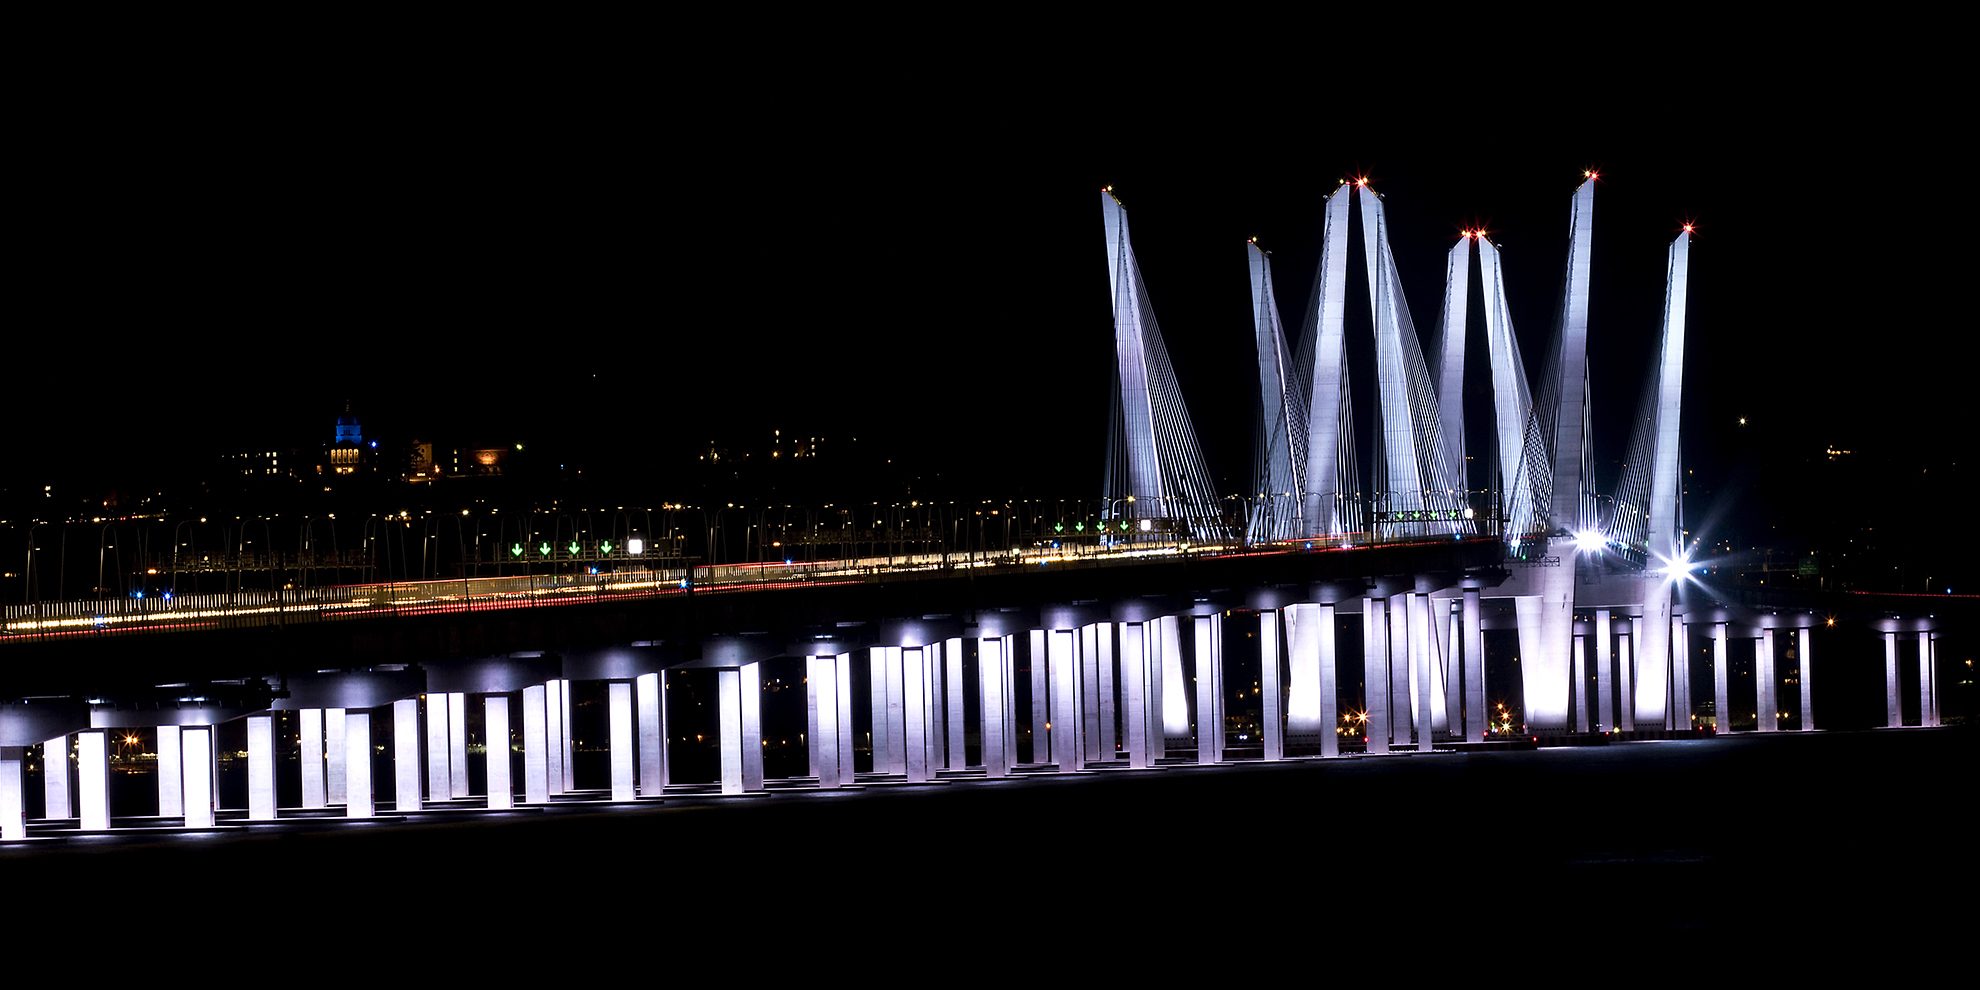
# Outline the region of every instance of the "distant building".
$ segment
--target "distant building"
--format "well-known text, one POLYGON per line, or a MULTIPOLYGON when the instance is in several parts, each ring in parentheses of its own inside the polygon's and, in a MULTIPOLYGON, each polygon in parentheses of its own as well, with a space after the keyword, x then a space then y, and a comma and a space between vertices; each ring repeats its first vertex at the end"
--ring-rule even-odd
POLYGON ((430 442, 415 440, 409 446, 404 480, 414 483, 421 483, 431 481, 439 475, 440 469, 434 462, 434 445, 430 442))
POLYGON ((333 475, 353 475, 359 472, 364 462, 364 445, 360 423, 347 404, 344 414, 338 418, 335 431, 335 439, 328 451, 328 460, 333 475))
POLYGON ((267 478, 283 476, 292 473, 295 459, 291 454, 285 459, 284 452, 272 450, 255 450, 224 455, 224 469, 245 478, 267 478))

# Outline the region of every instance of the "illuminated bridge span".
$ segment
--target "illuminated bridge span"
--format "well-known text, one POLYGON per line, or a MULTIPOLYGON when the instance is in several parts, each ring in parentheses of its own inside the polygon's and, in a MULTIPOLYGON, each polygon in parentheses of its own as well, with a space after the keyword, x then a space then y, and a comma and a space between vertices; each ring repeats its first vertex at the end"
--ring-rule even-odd
POLYGON ((1337 759, 1564 736, 1657 738, 1708 731, 1816 729, 1816 712, 1862 708, 1865 678, 1853 659, 1814 660, 1835 625, 1881 637, 1881 724, 1940 724, 1939 616, 1860 601, 1837 606, 1725 600, 1697 581, 1679 522, 1678 447, 1689 230, 1670 245, 1661 343, 1617 490, 1598 497, 1589 468, 1587 338, 1594 174, 1573 195, 1564 299, 1541 375, 1529 379, 1506 313, 1500 252, 1479 230, 1450 251, 1443 318, 1425 355, 1392 260, 1381 198, 1358 180, 1328 198, 1314 304, 1288 344, 1267 254, 1250 246, 1260 392, 1255 493, 1238 500, 1216 496, 1132 252, 1124 208, 1103 195, 1117 360, 1100 538, 1081 546, 1022 546, 985 559, 936 556, 369 585, 249 599, 37 605, 8 610, 0 726, 0 837, 108 830, 120 822, 107 780, 113 731, 155 730, 162 823, 203 829, 224 821, 546 805, 578 794, 622 802, 701 792, 1092 771, 1294 758, 1337 759), (1358 202, 1376 369, 1367 462, 1359 459, 1345 349, 1349 218, 1358 202), (1486 291, 1482 325, 1492 373, 1492 450, 1467 453, 1461 400, 1472 250, 1486 291), (603 688, 608 773, 579 781, 572 697, 603 688), (219 739, 246 764, 245 808, 217 808, 219 739), (481 629, 519 615, 575 618, 515 625, 514 642, 488 649, 481 629), (679 755, 713 738, 714 765, 685 773, 679 755), (29 827, 26 768, 40 766, 42 815, 29 827), (769 740, 801 740, 802 767, 767 757, 769 740), (311 651, 341 634, 327 664, 311 651), (691 684, 715 713, 682 699, 691 684), (129 627, 160 636, 104 636, 129 627))

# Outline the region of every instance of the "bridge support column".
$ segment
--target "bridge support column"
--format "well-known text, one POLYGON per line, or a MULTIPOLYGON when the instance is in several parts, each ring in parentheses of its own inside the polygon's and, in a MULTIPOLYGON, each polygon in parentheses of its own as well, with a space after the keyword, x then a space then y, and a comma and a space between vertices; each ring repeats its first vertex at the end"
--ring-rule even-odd
POLYGON ((184 796, 185 784, 182 763, 181 730, 177 724, 157 726, 155 744, 159 817, 179 817, 185 815, 184 796))
POLYGON ((634 711, 634 684, 629 681, 612 681, 607 684, 608 718, 608 747, 609 751, 611 799, 615 802, 630 802, 636 799, 636 771, 637 753, 635 744, 636 730, 634 711))
POLYGON ((1333 603, 1323 603, 1314 607, 1312 622, 1302 621, 1302 627, 1309 629, 1317 644, 1318 662, 1320 681, 1320 724, 1318 728, 1323 759, 1339 757, 1339 709, 1338 664, 1335 617, 1336 607, 1333 603))
POLYGON ((1149 686, 1151 631, 1148 623, 1126 622, 1119 625, 1123 718, 1129 767, 1139 769, 1151 766, 1154 746, 1150 736, 1149 686))
POLYGON ((1159 677, 1152 673, 1154 712, 1159 730, 1156 739, 1154 757, 1159 760, 1167 757, 1169 745, 1172 741, 1184 745, 1192 742, 1188 709, 1188 684, 1183 675, 1183 640, 1179 615, 1163 615, 1155 622, 1160 631, 1160 658, 1159 677))
POLYGON ((1456 602, 1449 598, 1426 597, 1436 649, 1432 659, 1439 691, 1438 702, 1442 707, 1437 727, 1461 740, 1466 738, 1464 708, 1462 662, 1462 633, 1459 614, 1454 608, 1456 602))
POLYGON ((762 791, 764 783, 761 708, 762 695, 760 663, 753 662, 742 665, 737 672, 737 696, 740 734, 739 751, 741 762, 741 786, 744 791, 762 791))
POLYGON ((273 821, 277 819, 277 804, 274 719, 269 715, 257 715, 247 718, 248 768, 248 817, 250 821, 273 821))
POLYGON ((448 695, 447 745, 449 753, 450 791, 452 798, 461 799, 470 797, 466 726, 467 698, 464 692, 455 692, 448 695))
POLYGON ((183 760, 181 805, 185 828, 212 828, 215 822, 213 730, 211 726, 187 726, 179 734, 183 760))
POLYGON ((1797 674, 1800 698, 1800 712, 1799 727, 1800 731, 1813 731, 1816 727, 1812 705, 1812 660, 1810 651, 1811 631, 1807 626, 1796 629, 1797 674))
POLYGON ((1640 640, 1634 631, 1641 619, 1629 621, 1617 634, 1616 641, 1617 674, 1622 702, 1617 712, 1618 730, 1632 733, 1635 729, 1635 651, 1640 640))
POLYGON ((1902 727, 1898 673, 1897 636, 1896 631, 1886 631, 1884 635, 1887 711, 1887 727, 1902 727))
POLYGON ((1571 715, 1569 728, 1585 732, 1590 731, 1592 724, 1590 715, 1588 678, 1586 656, 1586 637, 1571 633, 1572 671, 1573 682, 1569 694, 1571 715))
POLYGON ((1379 598, 1369 597, 1362 600, 1364 687, 1363 709, 1365 718, 1363 727, 1367 754, 1386 754, 1390 751, 1389 728, 1388 623, 1385 614, 1385 602, 1379 598))
POLYGON ((445 693, 428 693, 423 698, 425 706, 426 799, 435 802, 451 799, 452 793, 450 760, 451 749, 448 743, 450 696, 445 693))
POLYGON ((741 675, 739 670, 717 670, 719 776, 721 793, 727 795, 740 794, 744 791, 743 772, 742 704, 741 675))
POLYGON ((1283 656, 1281 611, 1266 610, 1259 613, 1260 623, 1259 637, 1261 656, 1260 674, 1262 758, 1266 761, 1283 760, 1284 746, 1282 683, 1283 656))
POLYGON ((565 763, 566 748, 564 680, 552 678, 544 684, 545 696, 546 771, 548 794, 553 795, 562 793, 566 790, 565 763))
POLYGON ((1428 603, 1422 593, 1411 593, 1408 600, 1408 615, 1412 645, 1412 681, 1415 688, 1417 707, 1415 722, 1418 752, 1432 752, 1434 738, 1434 703, 1435 685, 1431 661, 1432 636, 1428 603))
POLYGON ((946 711, 944 685, 946 670, 945 658, 946 646, 941 641, 924 646, 923 663, 925 674, 923 697, 924 724, 926 728, 927 756, 927 773, 930 780, 946 763, 946 711))
MULTIPOLYGON (((1286 702, 1285 739, 1303 739, 1318 735, 1324 726, 1321 712, 1320 665, 1317 638, 1311 634, 1314 605, 1292 604, 1278 611, 1283 634, 1282 649, 1287 658, 1286 665, 1285 698, 1286 702)), ((1261 612, 1261 625, 1266 617, 1261 612)))
POLYGON ((66 820, 77 816, 72 802, 71 761, 70 736, 64 735, 42 743, 42 758, 44 793, 44 818, 66 820))
POLYGON ((1595 728, 1599 731, 1610 731, 1617 727, 1614 709, 1613 634, 1610 609, 1598 609, 1596 613, 1595 632, 1596 689, 1597 697, 1595 728))
POLYGON ((1084 749, 1081 755, 1082 762, 1106 758, 1099 750, 1099 678, 1098 633, 1095 624, 1087 624, 1076 631, 1081 677, 1081 737, 1084 749))
POLYGON ((1713 646, 1715 733, 1731 733, 1732 715, 1729 704, 1728 637, 1727 625, 1723 622, 1712 623, 1711 630, 1713 646))
POLYGON ((8 746, 0 748, 0 839, 17 840, 25 838, 24 781, 25 747, 8 746))
POLYGON ((1388 600, 1386 612, 1389 634, 1387 642, 1389 647, 1388 673, 1391 744, 1396 747, 1407 747, 1412 741, 1412 733, 1415 722, 1415 700, 1412 688, 1411 644, 1408 611, 1408 594, 1392 595, 1388 600))
POLYGON ((394 754, 395 810, 400 814, 421 809, 421 769, 419 703, 417 698, 397 699, 393 704, 393 744, 394 754))
POLYGON ((346 712, 344 720, 345 757, 344 766, 346 789, 346 817, 357 818, 373 817, 375 813, 372 777, 372 748, 370 728, 371 716, 370 711, 346 712))
POLYGON ((908 781, 919 783, 930 779, 929 747, 931 735, 928 719, 928 647, 903 647, 901 651, 903 702, 903 769, 908 781))
POLYGON ((76 733, 76 761, 79 828, 85 831, 100 831, 109 829, 110 819, 107 788, 107 740, 105 731, 93 729, 76 733))
POLYGON ((347 714, 345 709, 339 708, 324 709, 325 751, 325 782, 328 804, 333 805, 345 805, 347 798, 346 742, 347 724, 347 714))
POLYGON ((1920 631, 1918 636, 1920 716, 1920 726, 1936 726, 1941 725, 1936 680, 1937 668, 1935 652, 1935 636, 1930 631, 1920 631))
POLYGON ((305 809, 319 809, 327 807, 327 781, 325 760, 324 713, 322 709, 303 709, 297 712, 300 744, 301 788, 300 806, 305 809))
POLYGON ((1774 630, 1769 628, 1763 630, 1757 646, 1755 663, 1757 732, 1776 732, 1780 726, 1780 709, 1776 671, 1774 630))
POLYGON ((991 777, 1003 777, 1009 774, 1013 760, 1011 753, 1014 743, 1011 737, 1011 704, 1008 692, 1010 665, 1007 650, 1011 641, 1009 637, 992 636, 979 638, 979 660, 981 735, 982 758, 986 774, 991 777))
POLYGON ((511 778, 510 701, 507 695, 489 695, 484 700, 485 722, 484 736, 487 786, 486 807, 492 810, 510 809, 514 806, 513 785, 511 778))
POLYGON ((1491 716, 1487 709, 1483 640, 1481 591, 1476 588, 1467 588, 1463 590, 1462 619, 1464 635, 1465 709, 1466 713, 1465 728, 1468 738, 1483 739, 1490 726, 1491 716))
POLYGON ((523 688, 524 799, 527 804, 545 804, 549 799, 551 782, 547 706, 548 690, 546 685, 532 684, 523 688))
POLYGON ((1193 629, 1196 652, 1196 686, 1197 714, 1195 732, 1197 743, 1197 763, 1207 765, 1223 762, 1225 745, 1225 708, 1221 648, 1222 642, 1221 613, 1193 616, 1193 629))
POLYGON ((1083 769, 1084 757, 1081 731, 1083 714, 1080 699, 1080 673, 1077 652, 1078 631, 1074 629, 1048 631, 1047 636, 1048 679, 1051 691, 1051 711, 1050 732, 1052 757, 1060 772, 1073 772, 1083 769))
POLYGON ((821 788, 838 788, 842 783, 839 743, 837 691, 838 687, 837 658, 831 654, 806 657, 807 713, 807 746, 810 774, 817 778, 821 788))
POLYGON ((1094 625, 1097 650, 1095 663, 1097 671, 1098 752, 1101 760, 1117 761, 1121 755, 1117 694, 1118 667, 1116 660, 1119 639, 1117 627, 1113 623, 1103 622, 1094 625))
POLYGON ((1696 727, 1688 633, 1688 629, 1682 614, 1671 616, 1671 636, 1669 658, 1653 657, 1650 662, 1669 662, 1671 678, 1671 695, 1675 708, 1670 727, 1680 731, 1688 731, 1696 727))
POLYGON ((835 664, 838 744, 842 783, 852 782, 855 778, 854 707, 851 676, 855 653, 838 654, 835 664))
POLYGON ((871 713, 870 746, 873 773, 893 773, 894 759, 890 734, 892 724, 889 718, 888 669, 890 662, 888 647, 872 647, 869 651, 869 689, 871 713))
POLYGON ((1029 655, 1031 730, 1029 737, 1031 741, 1030 763, 1043 764, 1050 761, 1047 746, 1047 724, 1050 720, 1046 641, 1045 630, 1029 630, 1029 655))
POLYGON ((660 797, 667 782, 667 750, 666 743, 664 674, 660 672, 639 674, 634 681, 634 688, 638 735, 638 775, 639 793, 650 797, 660 797))
POLYGON ((966 739, 966 714, 963 639, 953 638, 947 641, 943 656, 946 667, 945 686, 945 725, 947 737, 946 769, 960 771, 967 767, 966 739))

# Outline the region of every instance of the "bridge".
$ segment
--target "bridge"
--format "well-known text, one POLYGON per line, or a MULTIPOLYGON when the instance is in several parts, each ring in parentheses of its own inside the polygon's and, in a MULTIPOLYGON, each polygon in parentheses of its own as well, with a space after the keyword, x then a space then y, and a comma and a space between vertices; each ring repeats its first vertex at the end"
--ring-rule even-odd
POLYGON ((541 806, 583 795, 613 802, 987 777, 1368 756, 1576 738, 1667 738, 1712 732, 1816 729, 1815 647, 1841 623, 1882 637, 1884 725, 1940 724, 1939 610, 1935 604, 1863 600, 1843 609, 1741 601, 1711 589, 1682 524, 1678 470, 1689 229, 1670 243, 1662 335, 1617 489, 1595 490, 1587 349, 1595 174, 1572 195, 1561 314, 1538 376, 1529 379, 1504 299, 1504 258, 1484 231, 1468 231, 1449 252, 1443 310, 1427 352, 1419 339, 1391 253, 1382 199, 1364 180, 1343 181, 1324 208, 1322 254, 1308 316, 1289 335, 1277 302, 1270 255, 1250 243, 1259 410, 1253 490, 1237 496, 1216 492, 1133 253, 1125 207, 1103 192, 1116 358, 1102 495, 1070 513, 1023 509, 1038 538, 986 540, 966 553, 901 544, 899 553, 720 564, 592 548, 594 566, 541 573, 7 605, 0 649, 11 667, 0 708, 0 836, 10 840, 100 832, 136 823, 207 830, 229 822, 541 806), (1361 399, 1372 411, 1362 459, 1347 350, 1350 217, 1358 206, 1376 375, 1361 399), (1491 449, 1467 452, 1463 382, 1473 255, 1486 302, 1481 321, 1492 374, 1491 449), (111 806, 112 739, 130 729, 154 733, 158 800, 136 816, 111 806), (471 630, 527 615, 516 641, 495 645, 471 630), (601 699, 600 733, 580 733, 578 696, 601 699), (246 777, 239 805, 221 800, 223 767, 246 777), (579 781, 583 752, 604 754, 598 779, 579 781), (1750 658, 1751 702, 1733 657, 1750 658), (797 738, 795 755, 768 745, 797 738))

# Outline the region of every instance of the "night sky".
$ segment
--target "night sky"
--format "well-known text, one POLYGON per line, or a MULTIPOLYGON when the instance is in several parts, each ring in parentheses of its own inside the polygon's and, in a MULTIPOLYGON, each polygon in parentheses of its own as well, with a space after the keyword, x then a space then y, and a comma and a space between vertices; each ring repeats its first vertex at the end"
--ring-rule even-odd
MULTIPOLYGON (((1933 246, 1957 217, 1931 206, 1957 183, 1939 172, 1950 138, 1886 107, 1936 91, 1932 78, 1805 76, 1784 57, 1773 72, 1598 60, 1578 77, 1425 70, 1452 94, 1441 107, 1416 86, 1352 85, 1351 73, 1247 77, 1046 69, 743 59, 722 72, 562 54, 553 71, 479 74, 451 65, 354 65, 322 74, 181 67, 159 78, 86 83, 32 115, 16 281, 28 297, 10 331, 11 371, 36 385, 19 401, 9 485, 66 477, 137 488, 161 465, 259 445, 320 445, 348 398, 374 433, 479 443, 522 437, 595 465, 636 466, 633 497, 670 498, 699 445, 759 443, 766 430, 848 437, 988 495, 1090 495, 1100 486, 1111 334, 1098 189, 1111 182, 1130 213, 1137 252, 1195 422, 1223 488, 1241 490, 1251 466, 1253 381, 1245 238, 1271 249, 1287 322, 1304 313, 1318 249, 1320 203, 1342 177, 1365 174, 1383 195, 1414 320, 1427 333, 1439 317, 1443 255, 1463 227, 1483 225, 1505 252, 1514 322, 1535 376, 1559 296, 1569 197, 1584 168, 1598 168, 1591 347, 1598 450, 1619 456, 1659 328, 1666 244, 1685 220, 1699 224, 1692 260, 1684 458, 1712 492, 1737 492, 1749 510, 1852 515, 1889 501, 1891 473, 1945 471, 1972 450, 1953 346, 1953 256, 1933 246), (1828 444, 1889 466, 1809 491, 1828 444)), ((1349 288, 1366 295, 1358 259, 1349 288)))

